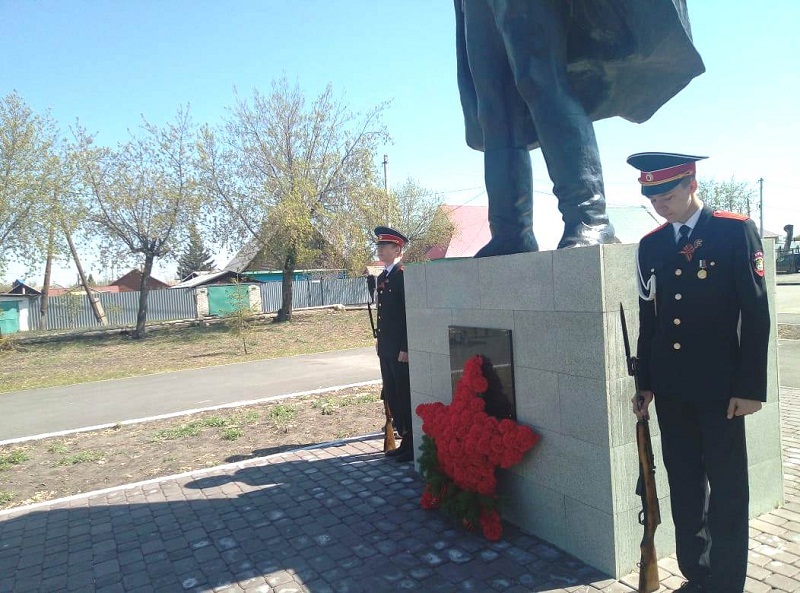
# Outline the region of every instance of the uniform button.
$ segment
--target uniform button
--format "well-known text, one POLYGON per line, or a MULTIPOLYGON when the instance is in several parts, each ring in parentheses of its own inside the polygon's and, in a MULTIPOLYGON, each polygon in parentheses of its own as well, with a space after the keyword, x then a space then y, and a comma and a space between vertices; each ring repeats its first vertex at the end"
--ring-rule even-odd
POLYGON ((676 317, 673 321, 674 325, 678 326, 679 325, 681 324, 681 319, 677 318, 676 317))
POLYGON ((682 295, 680 293, 676 293, 674 298, 676 299, 674 300, 680 300, 682 299, 682 295))
POLYGON ((676 269, 674 273, 675 273, 676 276, 680 276, 682 274, 682 270, 680 269, 676 269))
POLYGON ((673 347, 676 351, 681 349, 681 344, 676 342, 676 343, 673 344, 673 347))

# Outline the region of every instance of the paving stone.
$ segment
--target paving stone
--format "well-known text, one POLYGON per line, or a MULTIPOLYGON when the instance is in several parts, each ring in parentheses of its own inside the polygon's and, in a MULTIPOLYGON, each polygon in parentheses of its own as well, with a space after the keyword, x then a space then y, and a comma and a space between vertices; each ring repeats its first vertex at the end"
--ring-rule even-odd
MULTIPOLYGON (((376 437, 350 443, 243 462, 238 467, 199 472, 196 477, 147 485, 52 505, 53 512, 20 510, 0 516, 0 576, 10 570, 19 578, 0 580, 0 593, 51 588, 55 590, 204 591, 348 593, 406 591, 442 592, 469 591, 565 591, 569 593, 633 593, 639 578, 634 573, 618 581, 601 574, 550 545, 507 524, 503 542, 493 543, 459 529, 436 511, 423 511, 419 506, 420 479, 410 468, 384 462, 376 437)), ((785 507, 751 521, 751 546, 747 593, 764 593, 800 587, 800 464, 788 463, 785 507)), ((660 562, 663 590, 672 591, 683 582, 673 556, 660 562)), ((800 422, 799 404, 788 412, 800 422)), ((800 438, 791 445, 800 450, 800 438)), ((800 405, 800 389, 794 395, 800 405)))

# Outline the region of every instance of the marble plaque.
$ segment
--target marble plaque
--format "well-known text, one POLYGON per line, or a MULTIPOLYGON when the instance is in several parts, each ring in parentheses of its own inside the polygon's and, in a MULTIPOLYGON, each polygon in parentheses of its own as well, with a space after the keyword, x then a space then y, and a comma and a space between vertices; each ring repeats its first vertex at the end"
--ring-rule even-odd
POLYGON ((480 355, 484 358, 484 374, 489 382, 488 398, 486 396, 486 412, 496 417, 516 419, 511 330, 458 326, 449 326, 449 345, 452 393, 455 393, 456 386, 463 373, 464 363, 473 356, 480 355))

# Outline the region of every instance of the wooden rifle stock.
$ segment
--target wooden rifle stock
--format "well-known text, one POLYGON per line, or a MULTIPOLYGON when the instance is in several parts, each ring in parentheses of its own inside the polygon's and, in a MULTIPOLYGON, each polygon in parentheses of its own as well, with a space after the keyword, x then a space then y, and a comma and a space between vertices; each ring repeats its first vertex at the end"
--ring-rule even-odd
MULTIPOLYGON (((656 489, 654 457, 648 419, 646 417, 637 421, 636 432, 639 466, 639 476, 635 493, 641 497, 642 508, 639 513, 639 523, 645 528, 640 546, 639 581, 638 593, 651 593, 660 588, 660 583, 654 539, 657 526, 661 523, 660 508, 656 489)), ((620 302, 620 316, 628 374, 633 377, 637 396, 640 404, 644 401, 638 383, 638 359, 631 354, 623 305, 620 302)))
POLYGON ((644 528, 643 538, 640 545, 641 553, 639 568, 639 593, 651 593, 660 587, 656 552, 654 542, 656 528, 661 523, 660 508, 656 488, 654 458, 648 420, 638 420, 636 427, 636 433, 639 463, 639 480, 637 486, 637 494, 641 497, 642 508, 639 514, 639 522, 644 528))
POLYGON ((386 400, 383 399, 385 415, 384 437, 383 448, 384 452, 397 449, 394 434, 394 428, 392 422, 392 417, 386 400))

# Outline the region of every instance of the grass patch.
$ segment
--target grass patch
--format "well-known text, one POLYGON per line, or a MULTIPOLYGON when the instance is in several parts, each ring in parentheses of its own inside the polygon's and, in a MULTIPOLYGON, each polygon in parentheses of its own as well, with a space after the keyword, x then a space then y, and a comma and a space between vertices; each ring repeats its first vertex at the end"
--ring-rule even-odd
POLYGON ((331 415, 334 413, 334 409, 336 405, 332 397, 325 397, 314 401, 312 404, 312 408, 320 410, 321 414, 326 415, 331 415))
POLYGON ((355 405, 361 405, 370 404, 380 400, 380 396, 377 394, 363 394, 359 395, 353 396, 348 396, 341 398, 339 403, 340 407, 355 405))
POLYGON ((228 426, 233 421, 229 418, 217 416, 213 416, 202 420, 198 422, 201 426, 214 427, 221 427, 228 426))
POLYGON ((284 432, 288 431, 289 424, 297 415, 297 411, 294 406, 283 404, 279 404, 269 409, 267 415, 267 419, 276 427, 284 432))
POLYGON ((318 410, 324 415, 332 415, 336 408, 351 406, 366 405, 379 401, 380 397, 376 394, 358 394, 353 396, 337 397, 330 396, 319 398, 312 403, 312 407, 318 410))
POLYGON ((173 427, 156 431, 154 434, 153 440, 158 441, 173 440, 197 436, 201 433, 202 426, 202 422, 188 422, 177 427, 173 427))
POLYGON ((223 440, 232 441, 237 439, 244 435, 244 431, 237 427, 228 427, 223 429, 221 433, 221 437, 223 440))
POLYGON ((278 404, 270 409, 267 415, 268 419, 276 423, 283 423, 291 420, 295 418, 297 414, 297 410, 292 405, 282 404, 278 404))
POLYGON ((239 423, 246 425, 254 424, 257 423, 260 418, 260 414, 256 411, 252 410, 237 416, 239 423))
POLYGON ((104 453, 97 451, 84 451, 64 457, 57 462, 57 465, 64 466, 75 465, 88 462, 95 462, 103 460, 105 457, 104 453))
POLYGON ((15 496, 13 492, 5 491, 0 490, 0 505, 8 503, 14 500, 15 496))
POLYGON ((21 464, 29 459, 28 454, 22 449, 16 449, 7 454, 0 454, 0 470, 9 470, 12 466, 21 464))
POLYGON ((55 442, 48 446, 47 452, 53 454, 64 454, 68 452, 68 447, 62 442, 55 442))

